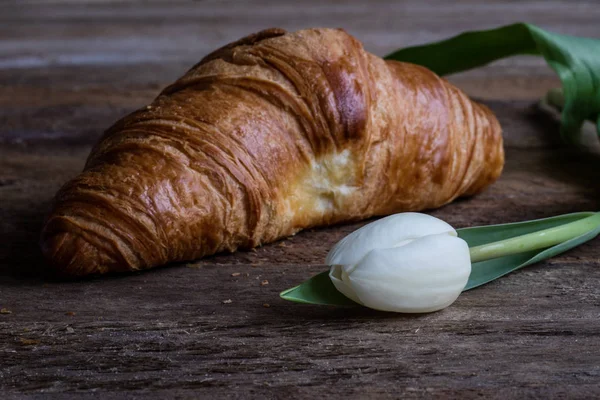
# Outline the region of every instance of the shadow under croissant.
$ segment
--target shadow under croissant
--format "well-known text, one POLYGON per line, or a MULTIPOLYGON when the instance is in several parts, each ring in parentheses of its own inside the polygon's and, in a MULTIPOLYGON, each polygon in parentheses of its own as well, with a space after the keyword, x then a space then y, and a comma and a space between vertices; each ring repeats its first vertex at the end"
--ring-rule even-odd
POLYGON ((38 245, 39 233, 41 229, 44 218, 44 212, 47 207, 40 207, 26 212, 15 212, 13 209, 10 217, 14 222, 11 231, 1 232, 0 237, 0 279, 5 282, 8 277, 21 281, 44 281, 48 272, 40 249, 38 245))

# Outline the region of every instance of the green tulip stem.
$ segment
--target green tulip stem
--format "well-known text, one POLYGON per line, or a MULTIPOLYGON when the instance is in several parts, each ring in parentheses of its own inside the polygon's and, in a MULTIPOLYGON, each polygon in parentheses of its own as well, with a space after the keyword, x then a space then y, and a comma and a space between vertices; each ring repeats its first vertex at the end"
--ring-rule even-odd
POLYGON ((474 263, 487 260, 520 253, 547 248, 564 242, 582 235, 596 228, 600 225, 600 211, 589 217, 563 225, 520 236, 515 237, 470 248, 471 262, 474 263))

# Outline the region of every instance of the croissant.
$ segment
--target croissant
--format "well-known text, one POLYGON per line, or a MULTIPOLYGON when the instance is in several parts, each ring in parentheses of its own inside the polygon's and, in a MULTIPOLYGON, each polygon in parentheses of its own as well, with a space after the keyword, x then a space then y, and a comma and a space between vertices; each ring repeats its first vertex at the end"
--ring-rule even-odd
POLYGON ((82 173, 59 189, 41 234, 41 248, 50 266, 57 272, 72 276, 144 269, 176 261, 191 260, 219 252, 259 246, 308 228, 403 211, 414 211, 439 207, 461 196, 477 194, 501 174, 504 158, 500 124, 489 109, 472 101, 457 88, 423 67, 381 59, 365 51, 359 41, 340 29, 309 29, 293 33, 271 28, 244 38, 209 54, 146 107, 127 116, 109 128, 92 150, 82 173))

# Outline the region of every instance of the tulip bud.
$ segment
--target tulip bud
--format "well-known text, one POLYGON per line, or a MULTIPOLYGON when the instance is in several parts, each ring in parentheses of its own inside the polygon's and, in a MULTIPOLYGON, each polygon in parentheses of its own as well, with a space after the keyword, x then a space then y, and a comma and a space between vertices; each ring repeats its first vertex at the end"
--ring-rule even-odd
POLYGON ((325 261, 331 267, 329 276, 338 291, 356 302, 377 310, 410 313, 419 313, 436 311, 446 307, 453 303, 465 287, 471 271, 470 253, 467 243, 458 237, 456 231, 447 223, 429 215, 417 213, 401 213, 384 218, 369 224, 347 236, 332 248, 325 261))

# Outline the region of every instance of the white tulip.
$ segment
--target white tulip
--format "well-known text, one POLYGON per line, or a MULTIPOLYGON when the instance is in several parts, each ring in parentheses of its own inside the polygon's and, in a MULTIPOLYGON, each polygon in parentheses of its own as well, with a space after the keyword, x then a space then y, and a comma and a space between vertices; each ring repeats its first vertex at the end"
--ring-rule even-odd
POLYGON ((347 236, 334 246, 326 258, 326 263, 331 266, 329 276, 336 288, 347 297, 358 303, 377 310, 410 313, 422 313, 440 310, 452 304, 464 289, 471 271, 471 265, 469 248, 466 242, 458 237, 456 231, 447 223, 429 215, 417 213, 401 213, 384 218, 369 224, 347 236))

